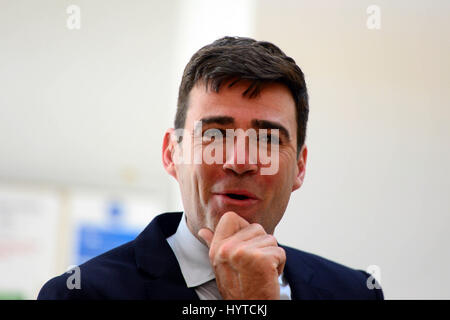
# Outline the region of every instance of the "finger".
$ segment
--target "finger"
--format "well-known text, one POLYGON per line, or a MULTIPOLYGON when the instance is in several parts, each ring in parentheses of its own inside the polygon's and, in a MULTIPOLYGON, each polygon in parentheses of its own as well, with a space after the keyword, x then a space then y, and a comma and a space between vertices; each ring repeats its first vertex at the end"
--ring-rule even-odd
POLYGON ((238 232, 240 230, 248 226, 249 224, 247 221, 234 212, 230 211, 222 215, 216 227, 213 240, 218 242, 231 236, 238 232))
POLYGON ((265 234, 263 235, 257 236, 253 238, 249 239, 244 242, 244 245, 249 249, 255 249, 267 247, 278 247, 277 241, 275 237, 271 235, 265 234))
POLYGON ((260 249, 259 250, 266 255, 270 256, 273 262, 273 265, 277 270, 279 276, 283 272, 286 260, 285 250, 280 247, 265 247, 260 249))
POLYGON ((256 223, 252 223, 241 229, 233 235, 233 241, 238 242, 248 241, 261 237, 268 236, 264 229, 261 225, 256 223))
POLYGON ((199 230, 198 235, 201 239, 203 239, 208 247, 209 248, 214 237, 214 233, 209 229, 207 228, 203 228, 199 230))

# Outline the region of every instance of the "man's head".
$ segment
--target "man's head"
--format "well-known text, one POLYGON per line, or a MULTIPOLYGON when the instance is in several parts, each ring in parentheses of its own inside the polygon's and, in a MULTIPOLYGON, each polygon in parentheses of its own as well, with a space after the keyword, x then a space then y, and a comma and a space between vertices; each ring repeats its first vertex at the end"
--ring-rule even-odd
POLYGON ((243 95, 252 98, 258 95, 263 84, 272 83, 284 84, 290 91, 295 103, 297 130, 297 152, 299 153, 305 141, 308 116, 309 110, 307 89, 303 73, 292 58, 285 55, 278 47, 271 43, 243 37, 225 37, 205 46, 194 54, 185 68, 179 90, 176 116, 174 125, 175 129, 184 128, 189 107, 189 96, 192 89, 200 81, 217 92, 226 81, 231 87, 237 81, 248 80, 248 87, 243 91, 243 95))
MULTIPOLYGON (((234 211, 248 221, 261 224, 268 233, 273 233, 276 226, 281 219, 287 206, 291 193, 302 185, 304 179, 307 150, 304 144, 308 111, 308 103, 307 92, 303 74, 292 58, 287 57, 279 48, 267 42, 260 42, 247 38, 234 38, 226 37, 200 49, 191 59, 185 69, 179 92, 177 115, 175 121, 175 129, 182 129, 186 132, 182 140, 176 139, 174 129, 170 129, 166 132, 163 148, 163 162, 166 169, 179 183, 188 226, 195 236, 201 228, 207 227, 214 230, 221 216, 228 211, 234 211), (249 137, 244 163, 236 162, 237 150, 233 144, 231 152, 228 143, 224 148, 223 163, 182 163, 179 159, 190 153, 220 145, 228 139, 220 139, 216 136, 195 141, 196 121, 202 121, 201 135, 213 131, 224 132, 228 129, 256 130, 265 129, 269 130, 268 145, 276 144, 277 157, 271 158, 272 162, 277 160, 277 171, 270 175, 260 174, 265 165, 258 157, 256 162, 250 161, 249 151, 251 142, 249 137)), ((260 141, 256 141, 257 148, 263 145, 260 141)))

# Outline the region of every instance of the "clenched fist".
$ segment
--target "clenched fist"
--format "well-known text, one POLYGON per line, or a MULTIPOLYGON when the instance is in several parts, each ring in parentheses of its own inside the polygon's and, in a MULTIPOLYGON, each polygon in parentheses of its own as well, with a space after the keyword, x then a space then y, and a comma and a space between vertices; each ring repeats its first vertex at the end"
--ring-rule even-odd
POLYGON ((236 213, 231 211, 224 214, 219 221, 214 234, 210 229, 204 228, 197 233, 205 241, 209 248, 209 257, 214 270, 219 291, 224 299, 247 299, 256 300, 280 298, 280 289, 278 281, 278 277, 283 271, 286 259, 284 250, 278 246, 275 237, 266 233, 263 227, 256 223, 250 224, 236 213))

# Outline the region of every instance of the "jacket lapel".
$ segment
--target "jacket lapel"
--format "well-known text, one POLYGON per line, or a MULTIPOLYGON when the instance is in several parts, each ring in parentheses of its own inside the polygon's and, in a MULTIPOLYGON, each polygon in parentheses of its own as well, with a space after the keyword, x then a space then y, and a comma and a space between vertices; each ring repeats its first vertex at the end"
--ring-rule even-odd
POLYGON ((144 284, 146 294, 148 299, 157 300, 199 300, 198 296, 193 288, 188 288, 183 277, 177 260, 172 250, 166 240, 166 238, 175 233, 181 218, 182 212, 164 214, 157 216, 135 240, 135 251, 136 263, 139 270, 148 274, 149 278, 144 284))

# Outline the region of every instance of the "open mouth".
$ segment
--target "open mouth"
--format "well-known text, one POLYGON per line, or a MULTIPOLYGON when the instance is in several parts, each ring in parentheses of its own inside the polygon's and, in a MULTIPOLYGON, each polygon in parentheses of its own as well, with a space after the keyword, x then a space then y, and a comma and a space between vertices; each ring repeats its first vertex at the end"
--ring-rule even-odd
POLYGON ((216 193, 216 195, 222 205, 229 205, 243 207, 253 206, 254 205, 259 201, 257 197, 249 192, 228 192, 224 191, 226 192, 216 193))
POLYGON ((249 197, 245 195, 244 195, 229 193, 224 194, 228 197, 229 197, 236 200, 242 200, 253 199, 249 197))

